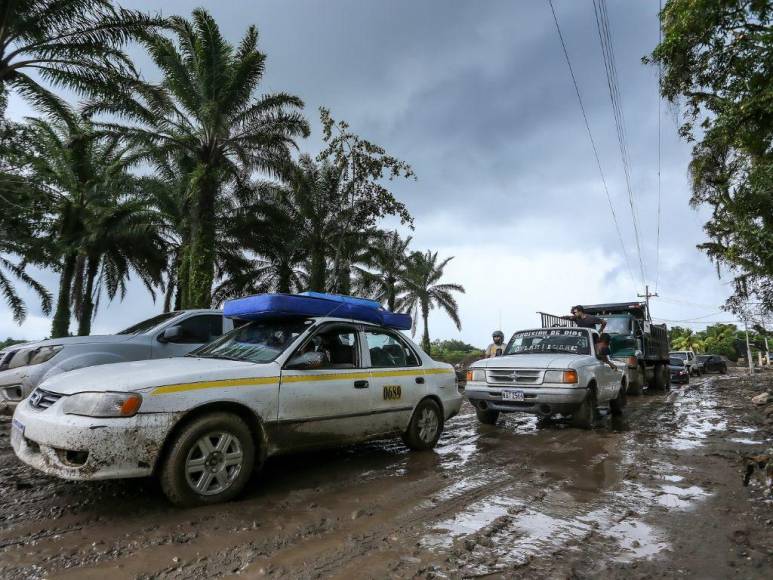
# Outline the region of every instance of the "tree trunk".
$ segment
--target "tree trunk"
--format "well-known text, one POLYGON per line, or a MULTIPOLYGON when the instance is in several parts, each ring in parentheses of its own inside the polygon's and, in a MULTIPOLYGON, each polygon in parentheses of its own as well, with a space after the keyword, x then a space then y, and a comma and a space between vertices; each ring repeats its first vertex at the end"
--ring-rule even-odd
POLYGON ((77 255, 73 253, 70 253, 65 256, 60 279, 57 305, 52 324, 52 338, 65 337, 69 335, 69 329, 71 314, 70 303, 72 283, 75 271, 77 255))
POLYGON ((388 277, 386 287, 387 285, 387 309, 393 313, 395 309, 396 300, 395 291, 395 281, 392 277, 388 277))
POLYGON ((315 243, 311 249, 311 260, 309 284, 310 291, 324 292, 326 283, 326 262, 324 249, 321 243, 315 243))
POLYGON ((422 341, 422 348, 429 356, 431 348, 428 326, 429 304, 422 302, 421 307, 423 321, 424 325, 424 329, 422 341))
POLYGON ((350 266, 348 262, 342 262, 337 263, 336 282, 336 292, 340 294, 347 295, 351 294, 351 279, 350 266))
POLYGON ((211 293, 214 276, 216 232, 215 207, 218 188, 216 173, 210 167, 200 164, 194 182, 196 198, 192 213, 191 228, 191 239, 188 260, 187 308, 211 308, 211 293))
POLYGON ((79 319, 78 336, 88 336, 90 333, 94 309, 93 292, 95 279, 98 273, 100 259, 92 256, 88 258, 86 273, 86 283, 82 298, 79 319))
POLYGON ((279 268, 277 289, 279 293, 290 293, 290 285, 291 281, 292 271, 289 265, 285 264, 280 264, 279 268))

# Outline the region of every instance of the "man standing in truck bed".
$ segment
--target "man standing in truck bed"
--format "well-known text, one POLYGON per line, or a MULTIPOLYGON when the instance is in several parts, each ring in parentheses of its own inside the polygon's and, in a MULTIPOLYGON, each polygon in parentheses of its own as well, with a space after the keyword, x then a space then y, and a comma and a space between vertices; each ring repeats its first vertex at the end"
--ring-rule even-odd
POLYGON ((572 307, 570 316, 561 316, 562 319, 574 321, 578 327, 595 329, 597 325, 601 325, 599 329, 597 329, 600 334, 603 333, 607 323, 604 319, 585 313, 584 308, 580 305, 572 307))

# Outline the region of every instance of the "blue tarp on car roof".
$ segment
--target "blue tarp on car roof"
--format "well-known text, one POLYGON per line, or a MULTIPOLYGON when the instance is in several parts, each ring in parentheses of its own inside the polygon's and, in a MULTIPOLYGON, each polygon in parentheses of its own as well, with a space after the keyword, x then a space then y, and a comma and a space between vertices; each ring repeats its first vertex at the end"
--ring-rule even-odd
POLYGON ((247 320, 258 320, 280 316, 327 316, 343 318, 379 324, 399 330, 409 330, 412 326, 411 315, 390 312, 383 309, 378 302, 372 300, 338 295, 308 292, 303 294, 262 294, 227 301, 224 305, 224 313, 226 317, 247 320))

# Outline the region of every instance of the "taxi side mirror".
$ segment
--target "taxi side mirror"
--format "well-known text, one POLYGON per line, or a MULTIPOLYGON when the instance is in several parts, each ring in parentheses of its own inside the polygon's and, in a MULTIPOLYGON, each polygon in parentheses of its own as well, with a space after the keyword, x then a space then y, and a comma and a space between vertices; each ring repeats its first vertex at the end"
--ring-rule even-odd
POLYGON ((321 368, 325 365, 326 359, 325 355, 320 352, 315 352, 313 351, 300 354, 295 354, 290 358, 285 366, 286 369, 293 370, 312 370, 321 368))

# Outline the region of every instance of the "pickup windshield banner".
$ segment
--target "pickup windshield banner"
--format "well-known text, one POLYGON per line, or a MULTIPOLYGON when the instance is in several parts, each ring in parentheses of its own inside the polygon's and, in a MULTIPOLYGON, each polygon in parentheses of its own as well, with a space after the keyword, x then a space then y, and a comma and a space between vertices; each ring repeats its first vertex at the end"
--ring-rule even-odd
POLYGON ((544 330, 529 331, 515 334, 508 345, 506 355, 520 354, 561 353, 583 355, 590 355, 590 347, 588 333, 582 330, 566 329, 548 329, 544 330))

